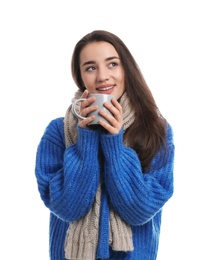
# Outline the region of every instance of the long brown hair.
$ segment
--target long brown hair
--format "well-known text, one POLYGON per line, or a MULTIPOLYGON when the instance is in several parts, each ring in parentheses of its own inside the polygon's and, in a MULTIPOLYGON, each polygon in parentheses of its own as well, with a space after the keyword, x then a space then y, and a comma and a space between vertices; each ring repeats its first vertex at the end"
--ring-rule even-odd
POLYGON ((80 68, 80 52, 88 43, 104 41, 113 45, 119 56, 125 72, 125 85, 127 95, 131 105, 135 113, 135 118, 134 122, 124 134, 128 137, 130 147, 135 150, 140 160, 143 172, 146 172, 150 169, 152 160, 155 155, 165 144, 167 123, 161 114, 158 108, 151 92, 145 81, 140 69, 132 55, 121 39, 112 33, 102 30, 96 30, 84 36, 76 45, 73 52, 71 64, 72 75, 75 82, 79 89, 83 92, 85 87, 81 77, 80 68))

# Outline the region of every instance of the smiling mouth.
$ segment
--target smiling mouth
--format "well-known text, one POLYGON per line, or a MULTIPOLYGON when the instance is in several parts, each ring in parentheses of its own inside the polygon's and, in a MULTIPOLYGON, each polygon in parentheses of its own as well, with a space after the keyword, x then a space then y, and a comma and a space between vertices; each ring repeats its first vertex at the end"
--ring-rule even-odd
POLYGON ((102 91, 106 91, 111 89, 115 87, 114 86, 110 86, 108 87, 103 87, 97 88, 97 90, 102 91))

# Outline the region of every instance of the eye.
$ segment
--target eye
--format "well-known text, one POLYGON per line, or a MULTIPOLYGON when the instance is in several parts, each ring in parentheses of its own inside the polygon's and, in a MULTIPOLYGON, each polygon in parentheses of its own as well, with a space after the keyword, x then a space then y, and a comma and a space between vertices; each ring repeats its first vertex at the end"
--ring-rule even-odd
POLYGON ((86 68, 86 71, 92 71, 96 69, 94 66, 90 66, 86 68))
POLYGON ((116 62, 111 62, 109 65, 109 67, 115 67, 119 64, 116 62))

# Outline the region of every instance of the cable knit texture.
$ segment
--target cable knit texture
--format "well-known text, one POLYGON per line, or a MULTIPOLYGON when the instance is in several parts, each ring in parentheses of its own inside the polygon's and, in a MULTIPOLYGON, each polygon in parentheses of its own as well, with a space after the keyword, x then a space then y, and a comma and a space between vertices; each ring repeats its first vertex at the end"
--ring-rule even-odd
POLYGON ((50 232, 49 236, 50 240, 50 260, 65 260, 65 241, 69 224, 82 218, 88 214, 95 203, 97 190, 99 185, 101 189, 98 235, 98 241, 95 258, 118 260, 155 260, 157 256, 160 230, 162 209, 164 205, 173 194, 174 143, 173 142, 173 134, 170 125, 168 125, 167 134, 168 157, 166 163, 161 165, 162 160, 160 159, 161 153, 157 153, 152 162, 152 169, 146 174, 142 174, 141 164, 135 151, 128 147, 125 140, 123 140, 123 129, 119 134, 113 135, 106 134, 102 131, 95 131, 81 128, 76 125, 79 138, 72 139, 72 144, 66 148, 64 130, 64 118, 58 118, 51 121, 47 127, 42 137, 37 150, 35 172, 41 198, 50 211, 50 232), (131 227, 134 250, 126 252, 113 250, 109 243, 110 204, 114 211, 119 215, 121 219, 131 227), (104 177, 102 185, 100 185, 100 178, 101 169, 103 169, 104 177), (102 154, 104 160, 99 160, 102 154))
MULTIPOLYGON (((100 181, 96 195, 93 205, 88 213, 82 218, 72 223, 70 223, 66 238, 65 245, 65 256, 67 259, 86 260, 86 259, 91 260, 95 259, 98 242, 99 226, 100 211, 101 197, 101 187, 103 180, 103 171, 100 174, 100 181)), ((132 251, 133 249, 132 232, 130 226, 122 220, 118 214, 110 206, 109 227, 109 242, 107 245, 107 251, 106 256, 109 256, 109 243, 114 251, 132 251)), ((64 126, 66 142, 67 147, 71 145, 76 142, 77 138, 77 129, 78 119, 73 115, 72 108, 71 104, 66 113, 64 122, 64 126)), ((120 100, 120 102, 125 109, 123 111, 123 119, 126 123, 123 129, 126 129, 133 123, 134 119, 134 114, 131 110, 126 93, 124 93, 120 100)), ((75 95, 75 97, 72 101, 73 103, 75 98, 76 99, 82 95, 82 93, 78 91, 75 95)), ((77 107, 78 112, 79 114, 79 105, 77 107)))

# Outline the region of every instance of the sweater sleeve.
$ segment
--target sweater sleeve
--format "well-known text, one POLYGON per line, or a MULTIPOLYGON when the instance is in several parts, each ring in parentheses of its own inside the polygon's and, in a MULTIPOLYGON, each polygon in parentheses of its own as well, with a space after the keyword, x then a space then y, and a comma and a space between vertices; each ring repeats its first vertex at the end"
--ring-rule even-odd
POLYGON ((111 202, 114 208, 123 219, 130 225, 140 225, 149 221, 163 206, 173 193, 173 176, 174 154, 174 147, 171 127, 169 125, 167 133, 167 144, 168 148, 167 161, 160 167, 158 167, 160 161, 164 161, 161 158, 161 153, 158 153, 153 160, 152 164, 155 170, 151 171, 146 174, 143 174, 141 168, 141 164, 137 155, 134 150, 123 145, 123 135, 122 131, 116 135, 101 135, 101 143, 105 160, 105 164, 104 168, 105 174, 105 181, 111 202))
POLYGON ((98 151, 99 137, 97 132, 78 127, 78 138, 77 142, 66 149, 65 146, 63 130, 63 120, 53 120, 48 126, 38 146, 36 158, 36 163, 35 172, 37 180, 39 192, 42 199, 45 204, 50 210, 52 212, 64 221, 73 221, 78 219, 87 213, 90 209, 94 199, 99 183, 99 170, 98 151))

